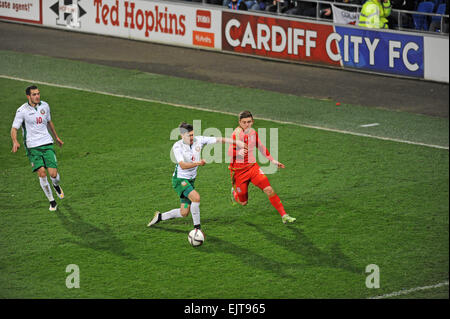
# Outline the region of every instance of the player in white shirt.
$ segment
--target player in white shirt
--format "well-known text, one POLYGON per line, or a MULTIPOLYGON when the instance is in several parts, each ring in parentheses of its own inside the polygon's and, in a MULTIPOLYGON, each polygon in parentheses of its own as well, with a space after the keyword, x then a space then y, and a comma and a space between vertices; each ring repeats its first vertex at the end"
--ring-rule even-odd
POLYGON ((53 123, 51 119, 50 108, 46 102, 40 100, 40 90, 35 86, 30 86, 25 90, 28 101, 18 108, 11 128, 12 152, 16 153, 21 146, 17 139, 17 133, 18 129, 22 128, 22 132, 25 150, 31 164, 33 172, 37 172, 40 182, 41 187, 50 203, 49 211, 56 211, 57 207, 57 203, 54 199, 53 194, 47 179, 47 170, 57 195, 60 199, 64 198, 64 194, 60 185, 60 177, 57 168, 57 161, 53 146, 54 141, 48 130, 50 130, 60 147, 64 144, 57 134, 53 123))
POLYGON ((182 139, 174 143, 172 150, 177 163, 172 178, 172 186, 179 195, 181 204, 180 208, 173 209, 164 213, 157 211, 148 225, 149 227, 161 221, 176 218, 186 217, 191 211, 194 227, 200 230, 200 195, 194 188, 195 178, 196 180, 198 166, 204 166, 207 162, 201 158, 201 151, 204 146, 208 144, 221 143, 236 143, 241 148, 245 148, 246 144, 239 140, 234 140, 230 138, 195 136, 194 138, 193 125, 182 122, 179 127, 182 139))

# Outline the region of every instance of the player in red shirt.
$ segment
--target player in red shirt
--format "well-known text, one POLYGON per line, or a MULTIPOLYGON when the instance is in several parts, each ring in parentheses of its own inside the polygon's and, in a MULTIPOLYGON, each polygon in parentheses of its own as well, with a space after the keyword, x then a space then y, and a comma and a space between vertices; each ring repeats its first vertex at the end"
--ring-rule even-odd
POLYGON ((256 162, 253 151, 256 146, 260 152, 274 164, 281 168, 286 168, 283 164, 277 161, 272 157, 267 149, 261 142, 256 131, 252 127, 254 121, 251 112, 245 110, 239 114, 239 126, 234 131, 232 135, 232 139, 242 141, 248 145, 247 149, 238 147, 234 144, 230 145, 229 154, 231 158, 231 162, 229 167, 233 186, 232 191, 232 200, 244 206, 248 203, 248 186, 250 182, 262 190, 267 196, 274 208, 278 211, 282 218, 282 223, 293 223, 296 219, 288 215, 285 211, 280 199, 271 186, 267 177, 256 162))

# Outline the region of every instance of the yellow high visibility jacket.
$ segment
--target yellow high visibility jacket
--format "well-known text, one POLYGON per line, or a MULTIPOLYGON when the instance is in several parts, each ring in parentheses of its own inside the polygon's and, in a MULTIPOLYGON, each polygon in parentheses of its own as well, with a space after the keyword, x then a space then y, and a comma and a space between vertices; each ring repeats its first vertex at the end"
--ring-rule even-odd
POLYGON ((388 22, 387 18, 391 12, 391 5, 390 0, 383 2, 383 0, 369 0, 364 3, 360 13, 359 24, 357 24, 361 27, 374 28, 383 28, 388 29, 388 22))

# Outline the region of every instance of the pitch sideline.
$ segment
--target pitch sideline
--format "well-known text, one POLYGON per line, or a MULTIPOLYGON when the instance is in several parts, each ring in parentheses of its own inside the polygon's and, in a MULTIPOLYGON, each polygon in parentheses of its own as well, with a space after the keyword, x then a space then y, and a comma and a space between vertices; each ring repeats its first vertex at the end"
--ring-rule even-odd
MULTIPOLYGON (((130 96, 111 93, 109 92, 98 91, 70 86, 46 82, 14 77, 0 74, 0 78, 40 84, 51 86, 88 92, 110 96, 131 99, 140 101, 156 103, 189 109, 199 110, 235 116, 235 113, 198 107, 155 100, 130 96)), ((449 150, 448 146, 435 145, 405 140, 366 134, 342 130, 323 127, 303 124, 266 118, 256 117, 254 118, 257 119, 283 124, 287 124, 302 127, 350 135, 372 138, 376 139, 396 142, 421 146, 449 150)))
POLYGON ((397 296, 410 294, 410 293, 418 291, 430 289, 437 288, 444 286, 448 286, 449 285, 449 281, 447 279, 447 281, 439 283, 434 285, 420 287, 410 288, 412 289, 403 290, 391 293, 367 298, 370 299, 381 299, 393 297, 397 297, 397 296))

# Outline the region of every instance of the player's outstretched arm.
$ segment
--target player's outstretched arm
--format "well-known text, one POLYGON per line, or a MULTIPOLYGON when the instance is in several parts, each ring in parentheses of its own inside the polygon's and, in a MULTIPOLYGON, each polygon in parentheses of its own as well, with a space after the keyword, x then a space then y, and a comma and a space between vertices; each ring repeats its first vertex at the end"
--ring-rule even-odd
POLYGON ((276 165, 277 165, 278 168, 283 168, 284 170, 285 166, 285 165, 275 160, 272 160, 271 162, 276 165))
POLYGON ((258 134, 257 137, 257 146, 260 152, 275 165, 279 168, 285 168, 285 165, 279 162, 273 158, 269 151, 264 145, 259 138, 258 134))
POLYGON ((10 133, 13 145, 12 148, 12 152, 15 154, 20 147, 19 141, 18 143, 17 139, 17 129, 13 127, 11 129, 11 133, 10 133))
POLYGON ((247 149, 248 147, 248 145, 242 141, 237 139, 217 137, 217 143, 221 143, 236 144, 237 146, 238 147, 242 149, 247 149))
POLYGON ((183 169, 188 169, 199 166, 204 166, 206 163, 207 162, 203 159, 199 160, 201 161, 195 162, 186 162, 182 161, 178 162, 178 165, 183 169))
POLYGON ((57 143, 61 148, 64 143, 58 136, 55 129, 54 125, 52 121, 49 121, 47 125, 49 130, 50 130, 56 140, 57 143))

